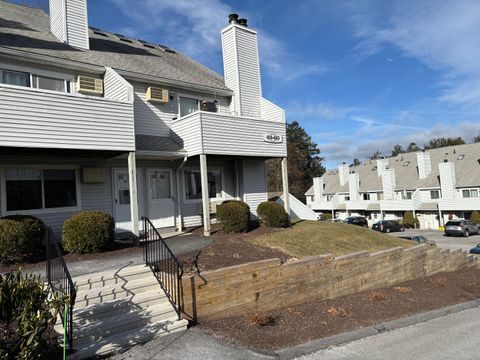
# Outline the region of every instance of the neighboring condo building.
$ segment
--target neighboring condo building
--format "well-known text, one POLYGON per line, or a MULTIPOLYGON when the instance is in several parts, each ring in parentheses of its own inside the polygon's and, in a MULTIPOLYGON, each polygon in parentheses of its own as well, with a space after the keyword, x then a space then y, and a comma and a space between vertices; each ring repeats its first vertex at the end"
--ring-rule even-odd
POLYGON ((158 228, 177 228, 203 225, 207 235, 215 215, 216 204, 228 199, 240 199, 248 203, 254 217, 258 203, 266 200, 265 159, 281 158, 285 174, 287 152, 285 134, 285 111, 262 97, 257 32, 247 26, 246 20, 234 15, 224 21, 226 26, 221 32, 224 68, 224 77, 166 46, 124 36, 88 26, 87 0, 50 0, 50 16, 40 10, 0 1, 0 216, 15 214, 33 214, 59 233, 64 221, 79 210, 99 210, 114 215, 117 231, 140 232, 140 216, 148 216, 158 228))
POLYGON ((322 213, 330 213, 336 218, 343 219, 351 215, 365 216, 371 224, 382 219, 401 219, 406 211, 412 211, 419 220, 421 229, 436 229, 452 218, 469 218, 473 210, 480 210, 480 143, 475 143, 428 150, 419 152, 402 153, 397 156, 374 160, 368 160, 359 166, 339 165, 337 169, 327 171, 322 177, 315 178, 313 185, 306 193, 307 205, 315 211, 322 213))

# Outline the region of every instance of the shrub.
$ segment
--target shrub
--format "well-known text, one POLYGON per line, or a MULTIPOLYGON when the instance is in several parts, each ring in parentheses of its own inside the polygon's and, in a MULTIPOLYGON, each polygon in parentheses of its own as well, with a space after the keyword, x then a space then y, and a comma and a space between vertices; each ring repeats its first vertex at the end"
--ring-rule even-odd
POLYGON ((470 220, 475 224, 480 224, 480 212, 476 210, 472 212, 470 220))
POLYGON ((330 213, 322 213, 321 218, 320 216, 321 220, 328 220, 332 219, 332 214, 330 213))
POLYGON ((419 222, 418 218, 414 217, 413 212, 411 211, 407 211, 404 213, 403 220, 403 225, 408 228, 418 228, 419 226, 419 222))
POLYGON ((64 222, 62 233, 62 240, 64 249, 70 252, 85 253, 89 253, 102 251, 112 243, 114 239, 114 219, 110 214, 98 211, 85 211, 74 215, 64 222))
POLYGON ((386 300, 386 295, 384 293, 377 291, 373 291, 369 296, 370 301, 382 301, 386 300))
POLYGON ((29 260, 33 255, 35 248, 35 238, 24 223, 18 221, 6 219, 0 219, 0 262, 5 263, 17 263, 29 260))
POLYGON ((19 222, 24 224, 24 225, 33 237, 38 243, 42 243, 44 240, 46 228, 45 224, 39 219, 33 216, 29 215, 21 215, 15 214, 17 215, 9 215, 2 218, 3 219, 11 220, 19 222))
POLYGON ((267 226, 272 227, 288 227, 290 224, 290 220, 288 215, 283 207, 279 204, 271 201, 266 201, 268 202, 263 202, 258 205, 257 209, 257 213, 259 217, 267 226))
POLYGON ((0 359, 7 359, 60 358, 58 352, 54 355, 53 350, 59 350, 56 335, 53 329, 57 315, 62 303, 55 295, 51 296, 40 278, 17 271, 0 276, 0 327, 1 331, 0 342, 0 359))
POLYGON ((241 201, 233 200, 228 200, 230 201, 225 201, 217 207, 217 219, 219 220, 222 230, 228 233, 233 232, 238 233, 247 231, 250 219, 250 210, 249 206, 245 203, 241 201))
POLYGON ((346 317, 348 314, 346 310, 344 308, 340 307, 333 307, 333 306, 328 309, 327 308, 327 313, 333 317, 346 317))

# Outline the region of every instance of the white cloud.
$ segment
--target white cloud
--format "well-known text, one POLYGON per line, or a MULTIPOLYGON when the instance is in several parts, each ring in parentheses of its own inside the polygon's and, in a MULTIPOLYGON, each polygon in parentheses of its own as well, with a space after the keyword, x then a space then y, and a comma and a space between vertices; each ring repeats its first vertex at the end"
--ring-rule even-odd
POLYGON ((286 108, 287 114, 292 118, 301 118, 299 119, 307 118, 319 120, 324 120, 339 119, 344 118, 348 115, 354 112, 362 110, 360 108, 348 107, 339 107, 325 102, 315 103, 308 102, 292 101, 286 108))

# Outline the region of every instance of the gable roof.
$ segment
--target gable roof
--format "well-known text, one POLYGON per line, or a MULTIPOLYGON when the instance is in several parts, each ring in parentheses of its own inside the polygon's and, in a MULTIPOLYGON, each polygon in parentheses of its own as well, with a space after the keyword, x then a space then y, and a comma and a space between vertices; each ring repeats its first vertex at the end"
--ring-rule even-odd
MULTIPOLYGON (((438 164, 446 161, 454 163, 456 178, 456 187, 476 187, 480 186, 480 143, 469 144, 452 146, 434 149, 426 150, 430 155, 432 171, 427 178, 420 180, 418 176, 417 159, 417 152, 404 153, 394 157, 388 157, 388 169, 395 169, 396 183, 396 189, 403 190, 413 190, 419 188, 439 188, 440 184, 438 164)), ((359 174, 360 182, 360 192, 367 192, 382 191, 382 183, 381 178, 377 174, 376 166, 377 164, 375 160, 368 160, 362 164, 348 168, 351 172, 353 171, 359 174)), ((322 177, 325 185, 324 194, 334 194, 338 192, 348 192, 348 184, 340 186, 339 181, 338 170, 328 170, 322 177)), ((312 186, 307 191, 305 195, 314 195, 312 186)))
POLYGON ((58 40, 50 31, 50 20, 48 15, 41 10, 31 8, 14 4, 0 0, 0 53, 9 54, 13 51, 26 55, 41 57, 65 61, 72 64, 111 67, 118 71, 123 71, 133 76, 148 76, 155 77, 159 82, 170 81, 181 86, 196 87, 200 89, 217 90, 231 93, 230 89, 226 87, 222 76, 176 51, 168 47, 160 45, 146 45, 139 41, 97 29, 89 28, 90 50, 84 50, 72 47, 58 40))

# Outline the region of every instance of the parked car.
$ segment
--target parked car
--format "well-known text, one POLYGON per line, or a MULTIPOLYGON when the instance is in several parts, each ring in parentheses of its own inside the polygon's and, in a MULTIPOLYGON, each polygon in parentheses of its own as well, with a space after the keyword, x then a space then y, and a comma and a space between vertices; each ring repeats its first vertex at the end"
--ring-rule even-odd
POLYGON ((445 236, 462 236, 467 237, 473 234, 479 234, 480 230, 479 231, 479 226, 468 220, 464 220, 460 219, 461 220, 454 220, 448 221, 445 225, 445 236))
POLYGON ((366 218, 365 217, 355 216, 353 217, 349 217, 344 220, 345 223, 354 225, 361 226, 367 228, 368 228, 368 222, 366 218))
POLYGON ((383 220, 373 224, 372 229, 378 231, 385 232, 383 233, 397 232, 399 231, 404 232, 404 228, 403 224, 399 223, 398 221, 392 220, 383 220))
POLYGON ((435 241, 434 240, 430 240, 425 237, 421 235, 415 235, 411 236, 400 236, 401 239, 404 239, 416 242, 421 244, 424 243, 430 245, 436 245, 435 241))
POLYGON ((480 243, 475 246, 477 247, 475 247, 471 249, 470 249, 469 253, 472 254, 479 254, 480 256, 480 243))

